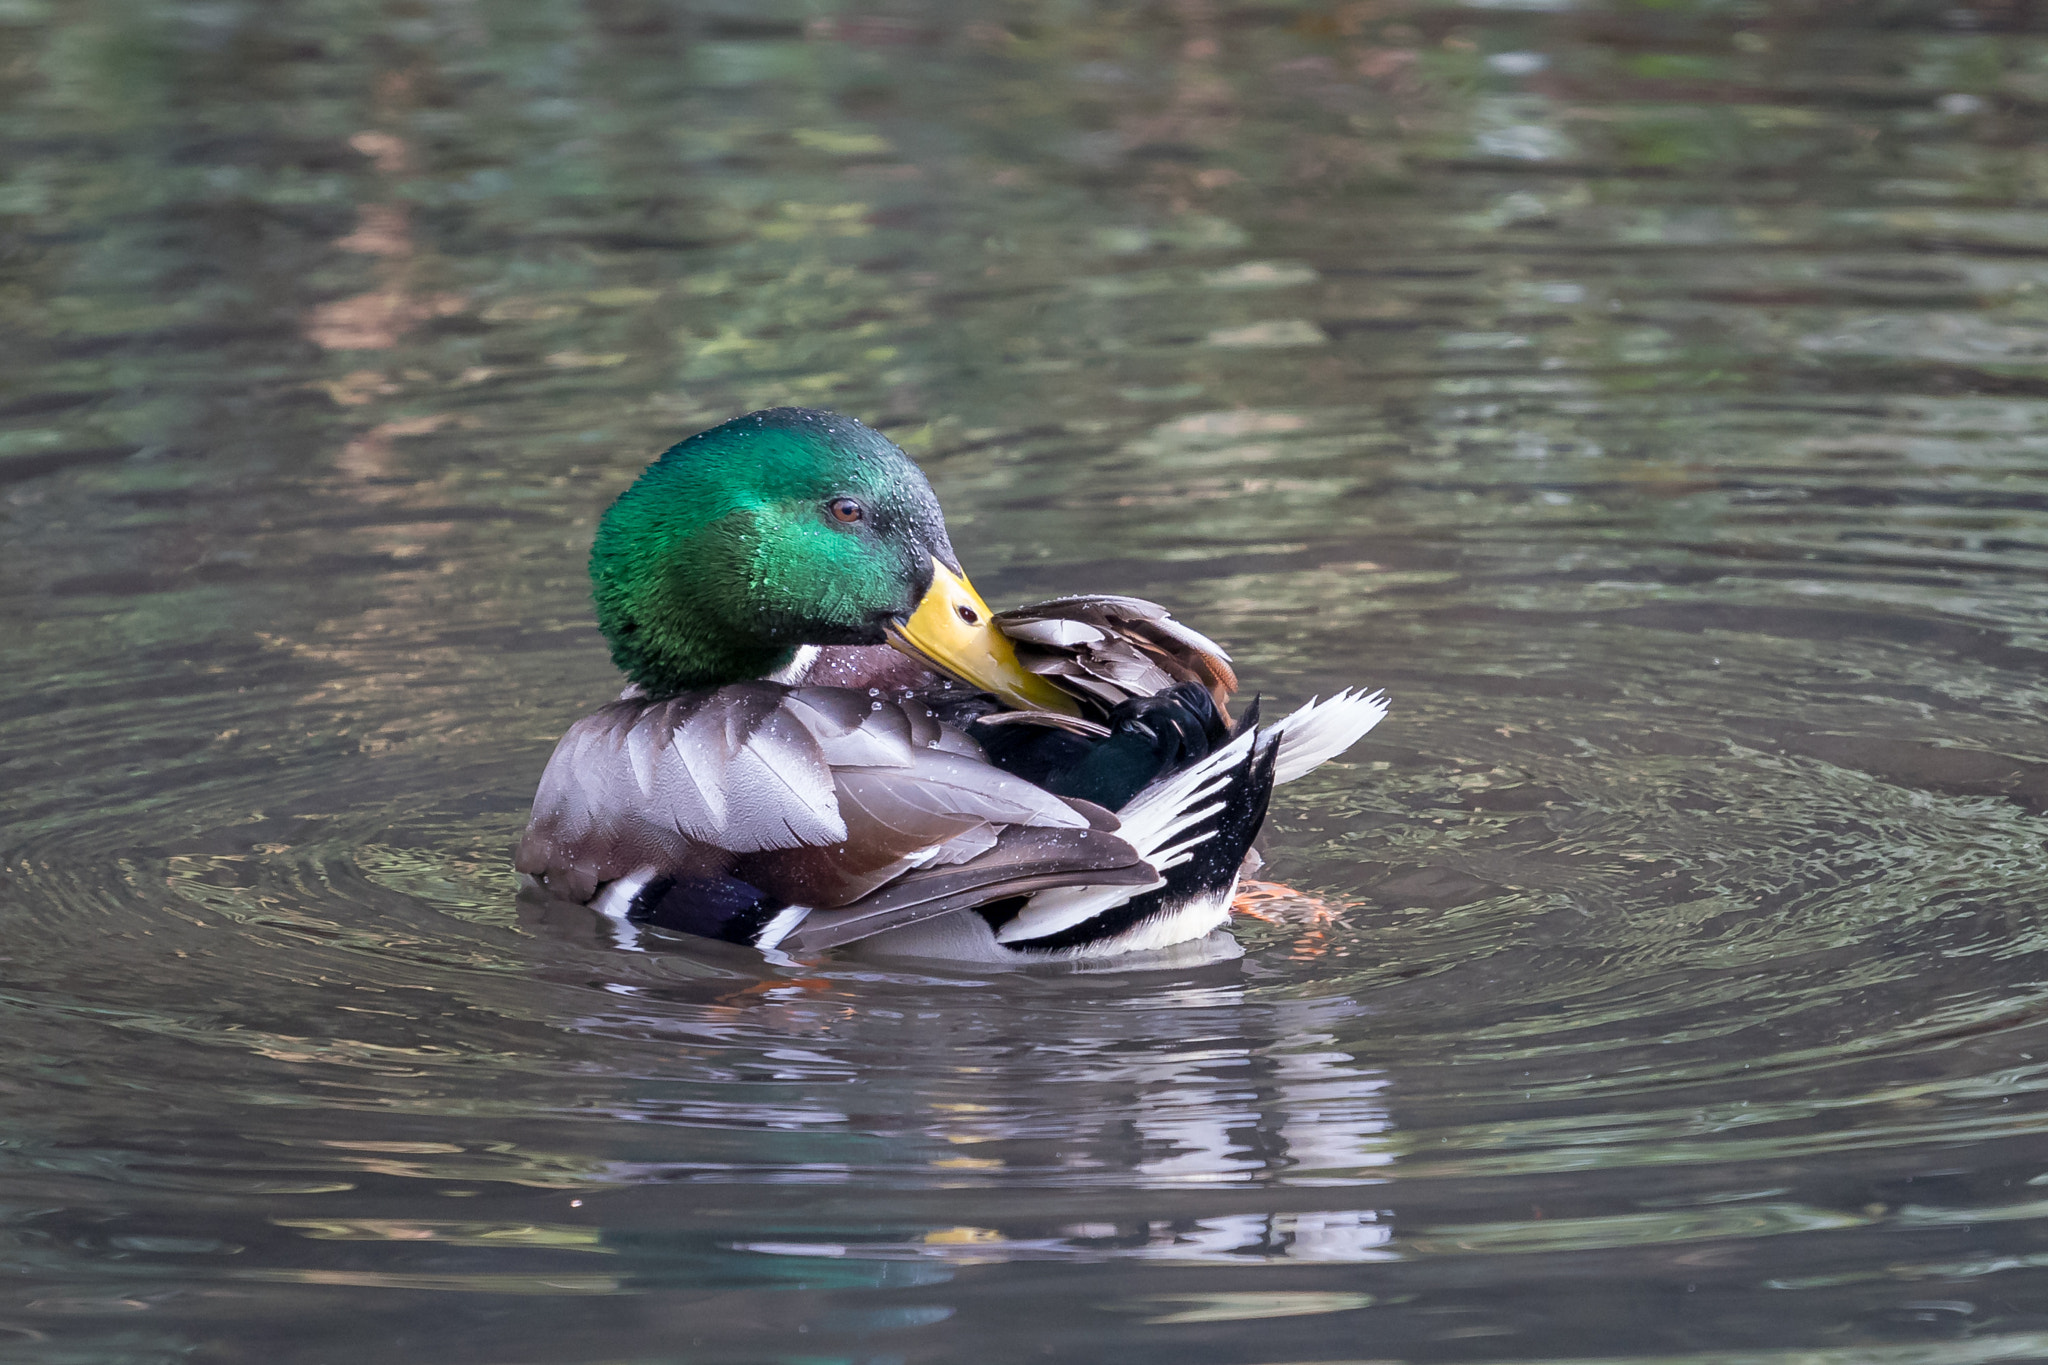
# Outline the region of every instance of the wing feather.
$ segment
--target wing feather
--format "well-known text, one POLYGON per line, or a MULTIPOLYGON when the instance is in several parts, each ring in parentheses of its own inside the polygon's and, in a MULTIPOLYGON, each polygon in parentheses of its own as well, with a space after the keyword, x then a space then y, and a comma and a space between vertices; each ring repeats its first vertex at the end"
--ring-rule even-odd
POLYGON ((514 865, 577 899, 587 899, 597 885, 645 866, 674 871, 717 870, 736 853, 832 843, 847 837, 831 768, 809 730, 781 712, 781 689, 771 684, 742 684, 714 692, 656 702, 623 698, 574 723, 558 744, 544 773, 514 865))
POLYGON ((1163 607, 1143 599, 1114 595, 1088 595, 1054 599, 995 615, 992 622, 1016 644, 1023 665, 1105 712, 1126 699, 1153 695, 1179 682, 1197 682, 1208 688, 1221 708, 1238 685, 1227 654, 1217 643, 1172 618, 1163 607))
MULTIPOLYGON (((792 688, 764 680, 659 702, 627 697, 579 721, 562 737, 544 775, 515 865, 573 899, 586 900, 603 884, 648 869, 670 875, 737 876, 787 904, 829 908, 855 902, 921 869, 960 871, 996 853, 1006 832, 1030 830, 1063 837, 1074 850, 1071 868, 1051 856, 1057 843, 1040 847, 1035 876, 1133 863, 1137 853, 1113 834, 1117 821, 1098 809, 1070 802, 989 764, 973 740, 916 700, 876 699, 851 688, 792 688)), ((990 863, 973 876, 996 878, 990 863)))
POLYGON ((1002 831, 994 848, 962 865, 914 870, 867 896, 835 911, 814 911, 781 946, 794 952, 816 951, 1001 898, 1079 884, 1106 886, 1147 886, 1156 879, 1153 872, 1122 839, 1101 832, 1015 828, 1002 831))

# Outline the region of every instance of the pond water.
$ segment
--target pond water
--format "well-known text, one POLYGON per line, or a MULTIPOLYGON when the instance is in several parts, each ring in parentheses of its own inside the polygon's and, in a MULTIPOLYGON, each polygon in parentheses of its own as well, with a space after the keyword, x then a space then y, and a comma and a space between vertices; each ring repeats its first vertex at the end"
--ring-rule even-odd
POLYGON ((1950 1365, 2048 1358, 2048 735, 2048 40, 2018 0, 1520 2, 691 4, 678 0, 0 0, 0 1187, 0 1354, 35 1365, 298 1362, 1509 1362, 1950 1365), (1247 685, 1284 707, 1352 682, 1388 688, 1394 714, 1344 761, 1281 793, 1243 959, 1176 971, 982 975, 830 960, 778 967, 742 950, 623 952, 591 920, 521 906, 507 856, 553 738, 618 686, 589 615, 582 561, 597 513, 657 449, 734 412, 784 402, 837 408, 884 428, 927 465, 977 583, 998 606, 1087 589, 1152 596, 1231 647, 1247 685))

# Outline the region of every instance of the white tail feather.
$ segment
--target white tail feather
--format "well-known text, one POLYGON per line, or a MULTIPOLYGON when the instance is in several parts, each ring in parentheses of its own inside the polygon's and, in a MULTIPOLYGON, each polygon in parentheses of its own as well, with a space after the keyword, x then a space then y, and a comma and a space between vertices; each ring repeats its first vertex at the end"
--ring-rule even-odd
MULTIPOLYGON (((1160 873, 1188 861, 1198 845, 1215 835, 1212 830, 1183 839, 1184 834, 1222 809, 1219 797, 1251 750, 1261 754, 1277 743, 1274 783, 1293 781, 1349 748, 1384 717, 1389 706, 1383 693, 1346 689, 1325 700, 1313 700, 1272 726, 1237 738, 1205 759, 1141 791, 1118 814, 1121 826, 1117 833, 1160 873)), ((1164 885, 1163 877, 1145 886, 1067 886, 1033 894, 1020 912, 996 933, 998 943, 1017 943, 1059 933, 1164 885)))
POLYGON ((1346 689, 1323 701, 1313 700, 1259 734, 1259 751, 1276 742, 1280 746, 1275 768, 1275 785, 1292 782, 1351 747, 1388 713, 1388 700, 1383 692, 1366 693, 1358 689, 1346 689))
MULTIPOLYGON (((1159 872, 1186 862, 1195 847, 1213 836, 1212 830, 1176 843, 1187 831, 1222 808, 1215 799, 1228 784, 1232 770, 1245 760, 1255 738, 1245 734, 1197 763, 1144 789, 1117 813, 1121 826, 1116 832, 1159 872)), ((1062 887, 1033 894, 1026 906, 997 932, 998 942, 1011 943, 1055 934, 1163 885, 1163 878, 1148 885, 1062 887)))

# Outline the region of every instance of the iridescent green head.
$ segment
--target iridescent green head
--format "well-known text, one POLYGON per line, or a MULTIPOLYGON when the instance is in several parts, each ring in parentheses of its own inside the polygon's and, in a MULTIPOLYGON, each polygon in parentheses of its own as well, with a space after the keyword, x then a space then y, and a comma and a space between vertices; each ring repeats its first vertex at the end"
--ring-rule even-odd
POLYGON ((800 644, 882 644, 887 630, 909 617, 934 581, 934 561, 959 572, 936 497, 922 473, 895 444, 853 419, 822 411, 782 408, 751 413, 684 440, 666 451, 613 504, 600 523, 589 562, 599 623, 620 669, 655 697, 762 676, 787 664, 800 644))

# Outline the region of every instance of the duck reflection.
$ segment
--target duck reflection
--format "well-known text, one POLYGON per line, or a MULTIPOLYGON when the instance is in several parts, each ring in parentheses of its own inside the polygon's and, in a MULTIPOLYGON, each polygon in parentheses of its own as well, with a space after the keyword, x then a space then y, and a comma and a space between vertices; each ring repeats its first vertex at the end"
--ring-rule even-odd
MULTIPOLYGON (((949 1261, 1109 1258, 1352 1262, 1393 1258, 1389 1215, 1355 1196, 1382 1181, 1400 1152, 1386 1072, 1361 1060, 1341 1040, 1367 1008, 1351 998, 1290 998, 1263 984, 1264 971, 1232 950, 1208 961, 1132 969, 974 975, 916 963, 771 963, 743 950, 682 952, 659 940, 643 940, 632 957, 610 954, 602 1005, 566 1025, 583 1034, 662 1050, 659 1071, 638 1050, 613 1099, 622 1116, 722 1132, 716 1169, 676 1150, 706 1151, 696 1132, 643 1144, 670 1153, 633 1163, 638 1180, 808 1183, 891 1188, 950 1218, 915 1235, 876 1239, 871 1218, 826 1231, 807 1219, 801 1236, 763 1235, 738 1247, 763 1254, 949 1261), (1013 1215, 1021 1191, 1043 1192, 1057 1216, 1013 1215), (735 1128, 762 1135, 749 1149, 731 1139, 735 1128)), ((528 923, 556 935, 590 933, 587 911, 579 932, 529 898, 528 923)))

